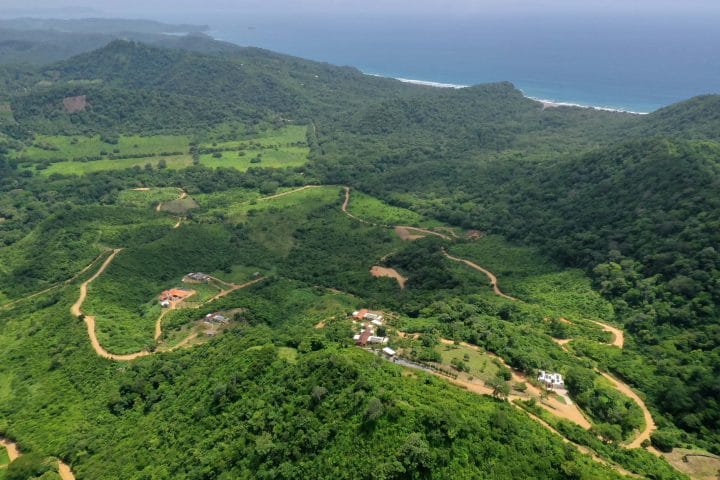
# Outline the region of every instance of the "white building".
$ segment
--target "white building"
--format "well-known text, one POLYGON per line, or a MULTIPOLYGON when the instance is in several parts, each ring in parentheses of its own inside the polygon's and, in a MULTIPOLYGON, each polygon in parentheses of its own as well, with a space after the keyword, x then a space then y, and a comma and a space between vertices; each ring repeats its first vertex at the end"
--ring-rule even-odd
POLYGON ((394 357, 396 354, 395 350, 394 350, 389 347, 384 347, 382 350, 383 353, 389 357, 394 357))
POLYGON ((370 343, 375 343, 384 344, 388 343, 389 339, 386 337, 373 336, 369 336, 368 341, 370 343))
POLYGON ((539 370, 538 381, 544 384, 547 388, 551 389, 556 388, 565 388, 564 381, 561 374, 554 372, 547 372, 543 370, 539 370))

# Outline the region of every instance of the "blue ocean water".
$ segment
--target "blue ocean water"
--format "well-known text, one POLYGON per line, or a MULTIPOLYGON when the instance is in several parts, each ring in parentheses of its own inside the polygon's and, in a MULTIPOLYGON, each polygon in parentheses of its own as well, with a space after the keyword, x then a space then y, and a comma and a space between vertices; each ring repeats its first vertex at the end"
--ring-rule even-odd
POLYGON ((720 93, 720 29, 716 18, 642 17, 622 18, 542 16, 433 17, 423 16, 386 17, 366 16, 342 17, 330 16, 266 16, 238 15, 198 19, 212 26, 212 36, 242 45, 251 45, 334 64, 355 66, 364 72, 388 76, 465 85, 506 80, 511 81, 528 96, 562 102, 646 112, 701 94, 720 93))

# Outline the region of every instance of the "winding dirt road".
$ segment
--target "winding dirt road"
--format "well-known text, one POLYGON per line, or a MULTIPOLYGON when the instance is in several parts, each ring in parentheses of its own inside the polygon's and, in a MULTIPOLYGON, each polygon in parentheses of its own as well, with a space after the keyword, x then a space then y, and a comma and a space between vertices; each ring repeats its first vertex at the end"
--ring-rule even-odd
POLYGON ((613 338, 610 344, 618 347, 622 349, 624 346, 624 334, 623 330, 608 324, 599 321, 591 320, 591 322, 596 324, 601 327, 605 331, 609 332, 613 334, 613 338))
POLYGON ((348 207, 350 199, 350 187, 344 186, 345 197, 341 209, 346 216, 364 224, 382 228, 394 229, 399 230, 398 234, 404 239, 412 240, 416 238, 422 237, 422 235, 413 236, 408 233, 411 232, 416 232, 428 235, 433 235, 441 238, 445 240, 451 240, 451 238, 444 234, 427 229, 409 226, 397 225, 390 225, 374 223, 358 217, 348 211, 348 207), (405 234, 401 234, 403 230, 405 234))
MULTIPOLYGON (((22 455, 16 443, 8 440, 4 438, 0 438, 0 447, 4 447, 7 451, 10 463, 22 455)), ((58 471, 61 480, 76 480, 71 468, 61 460, 57 459, 58 471)))
MULTIPOLYGON (((104 349, 97 338, 95 317, 83 314, 82 307, 87 297, 88 291, 88 286, 100 276, 105 271, 115 258, 123 249, 113 249, 113 252, 103 263, 96 273, 80 285, 80 292, 77 301, 70 307, 70 311, 73 316, 78 317, 82 316, 86 324, 89 339, 93 348, 98 355, 111 360, 120 361, 130 361, 142 357, 151 355, 155 352, 145 351, 141 351, 129 354, 113 354, 104 349)), ((264 280, 264 276, 240 285, 232 284, 218 280, 220 282, 231 287, 222 291, 203 304, 204 305, 223 297, 237 290, 242 289, 264 280)), ((164 310, 156 321, 155 325, 154 338, 157 341, 162 335, 162 320, 169 310, 164 310)), ((171 348, 163 351, 173 351, 186 345, 192 340, 197 337, 197 333, 192 333, 190 336, 171 348)))
POLYGON ((104 349, 97 338, 96 331, 95 316, 84 315, 81 309, 87 297, 88 285, 98 278, 104 272, 114 259, 123 249, 115 249, 111 255, 106 259, 96 273, 91 277, 80 285, 80 293, 77 301, 71 306, 70 311, 73 316, 78 317, 82 315, 87 327, 88 334, 92 347, 98 355, 108 359, 119 361, 127 361, 146 356, 152 352, 144 351, 123 355, 113 354, 104 349))
POLYGON ((443 250, 444 255, 449 259, 458 262, 463 263, 469 266, 474 269, 479 271, 485 274, 489 279, 495 294, 503 298, 514 301, 518 301, 518 299, 502 292, 498 285, 497 277, 490 271, 471 261, 464 259, 452 256, 445 250, 443 250))
MULTIPOLYGON (((644 430, 637 435, 631 442, 627 444, 627 448, 641 448, 642 441, 649 440, 652 432, 656 429, 656 425, 652 417, 643 400, 626 384, 610 374, 605 372, 598 371, 601 375, 613 384, 616 389, 633 400, 641 409, 643 413, 645 424, 644 430)), ((658 454, 654 449, 650 449, 654 453, 658 454)))

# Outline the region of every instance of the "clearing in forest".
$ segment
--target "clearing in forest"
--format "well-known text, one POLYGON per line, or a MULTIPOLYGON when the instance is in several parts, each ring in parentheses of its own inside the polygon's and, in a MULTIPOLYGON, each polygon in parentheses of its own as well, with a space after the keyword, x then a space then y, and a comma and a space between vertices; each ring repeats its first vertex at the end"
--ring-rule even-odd
POLYGON ((267 168, 283 168, 301 166, 307 162, 310 151, 306 141, 307 127, 293 125, 274 130, 270 130, 260 133, 253 137, 222 141, 207 142, 200 145, 200 163, 212 168, 223 167, 244 171, 252 167, 267 168))

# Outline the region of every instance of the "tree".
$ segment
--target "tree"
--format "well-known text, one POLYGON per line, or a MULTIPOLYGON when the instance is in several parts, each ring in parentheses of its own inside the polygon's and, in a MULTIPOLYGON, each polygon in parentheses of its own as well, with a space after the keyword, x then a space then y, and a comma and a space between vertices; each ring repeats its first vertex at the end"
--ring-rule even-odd
POLYGON ((488 386, 492 388, 492 397, 499 399, 505 399, 509 396, 510 392, 510 387, 508 383, 496 377, 488 382, 488 386))
POLYGON ((41 476, 41 475, 50 470, 50 466, 43 456, 30 452, 22 455, 11 462, 6 471, 6 480, 26 480, 41 476))

